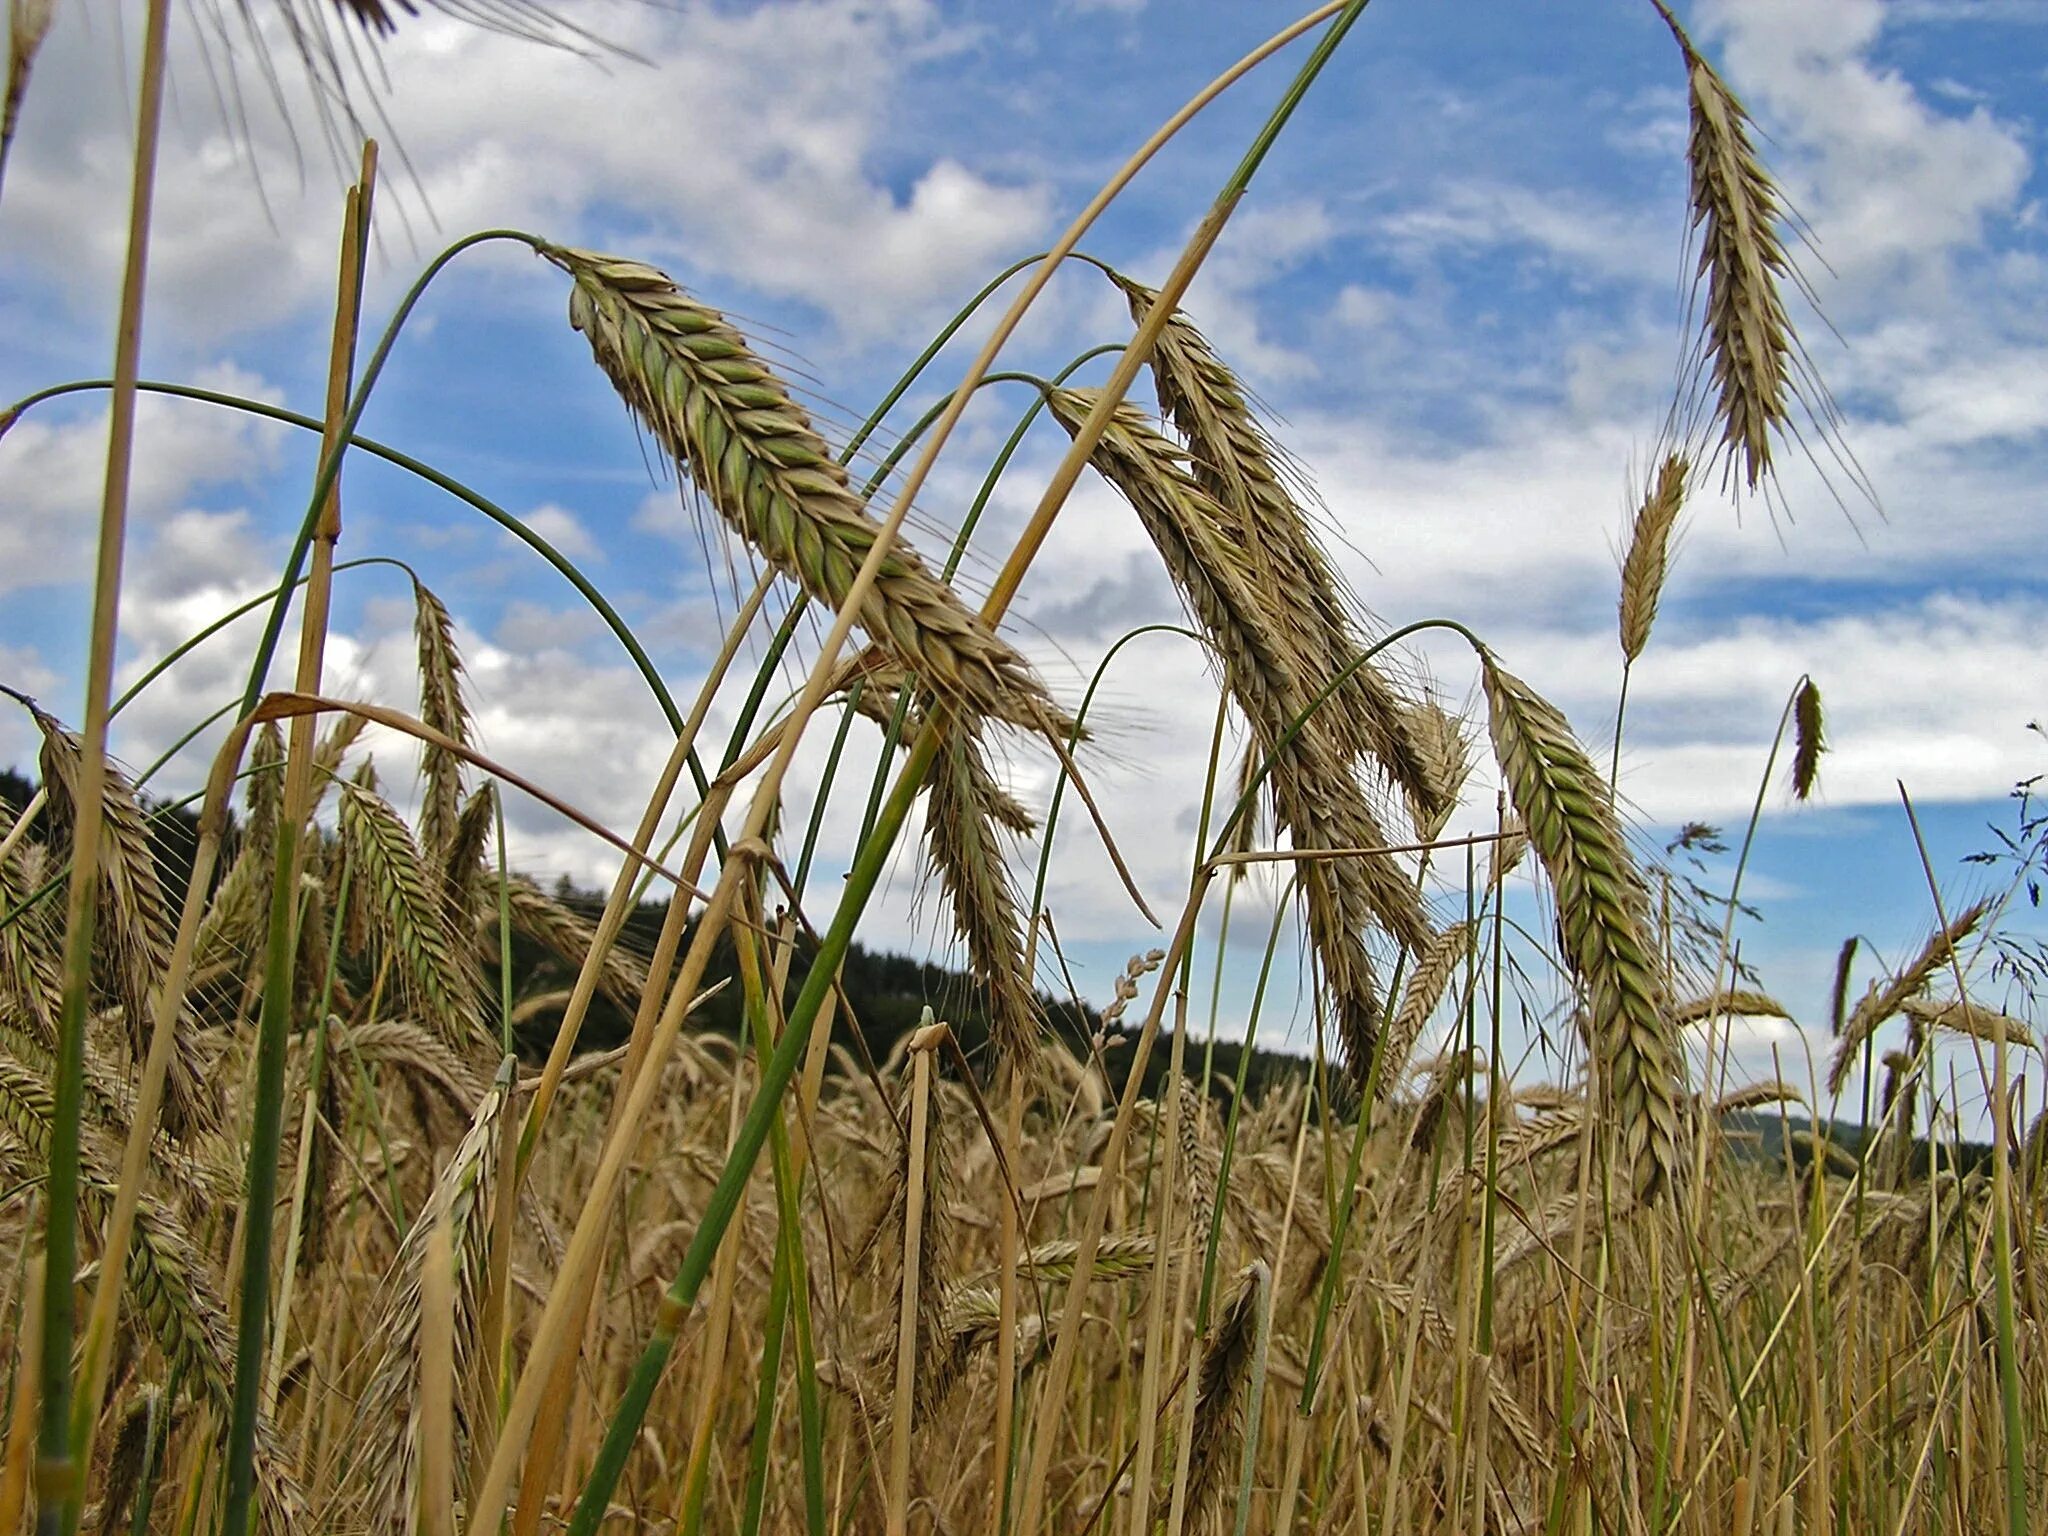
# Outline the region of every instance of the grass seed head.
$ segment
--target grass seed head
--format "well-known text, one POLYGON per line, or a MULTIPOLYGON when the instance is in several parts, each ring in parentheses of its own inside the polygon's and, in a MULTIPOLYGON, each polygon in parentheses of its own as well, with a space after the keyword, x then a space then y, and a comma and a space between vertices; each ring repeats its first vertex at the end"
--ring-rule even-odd
POLYGON ((1664 980, 1648 941, 1648 901, 1601 779, 1557 710, 1483 652, 1483 676, 1495 749, 1514 803, 1526 825, 1530 841, 1555 890, 1559 929, 1567 962, 1586 989, 1602 1104, 1614 1118, 1636 1195, 1646 1202, 1669 1190, 1679 1176, 1683 1101, 1680 1054, 1666 1019, 1664 980))

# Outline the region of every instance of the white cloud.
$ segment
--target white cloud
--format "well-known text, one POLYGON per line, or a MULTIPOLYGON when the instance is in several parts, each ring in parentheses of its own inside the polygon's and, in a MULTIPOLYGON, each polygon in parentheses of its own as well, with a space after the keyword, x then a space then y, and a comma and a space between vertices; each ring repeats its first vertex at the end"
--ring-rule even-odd
MULTIPOLYGON (((85 415, 54 401, 20 418, 0 440, 0 593, 83 580, 96 542, 106 458, 107 413, 103 403, 89 406, 85 415)), ((244 485, 275 465, 284 427, 207 405, 144 395, 138 403, 129 502, 131 529, 142 530, 172 515, 203 488, 244 485)), ((261 397, 267 390, 260 378, 228 367, 201 370, 199 383, 225 392, 261 397)))
MULTIPOLYGON (((881 175, 892 98, 919 61, 945 52, 946 26, 923 0, 789 0, 739 12, 707 5, 611 7, 592 25, 623 51, 603 65, 427 13, 381 56, 390 77, 388 114, 405 162, 387 145, 382 227, 387 238, 404 227, 422 250, 471 228, 506 225, 586 239, 593 214, 608 227, 603 238, 760 293, 814 303, 856 341, 879 338, 1034 238, 1050 213, 1046 188, 995 180, 945 156, 881 175)), ((279 69, 311 169, 245 57, 240 63, 249 144, 196 85, 207 78, 196 27, 179 27, 176 68, 187 89, 160 168, 151 283, 161 324, 186 340, 274 324, 330 297, 340 181, 319 159, 317 118, 293 65, 279 69)), ((73 7, 63 12, 38 72, 8 183, 9 223, 22 253, 64 253, 44 270, 82 309, 104 306, 121 258, 128 161, 117 58, 73 7)), ((420 259, 402 237, 385 251, 407 277, 420 259)))
POLYGON ((529 511, 521 519, 530 530, 553 546, 565 558, 579 563, 604 561, 604 551, 575 513, 555 503, 548 503, 529 511))
POLYGON ((1903 75, 1867 57, 1886 22, 1886 9, 1876 0, 1811 0, 1792 6, 1772 0, 1717 0, 1706 8, 1708 35, 1724 41, 1732 84, 1750 97, 1788 153, 1772 156, 1829 265, 1844 279, 1867 278, 1896 265, 1938 267, 1945 256, 1978 242, 1991 220, 2014 213, 2029 173, 2031 158, 2019 130, 1979 106, 1962 117, 1936 111, 1903 75))

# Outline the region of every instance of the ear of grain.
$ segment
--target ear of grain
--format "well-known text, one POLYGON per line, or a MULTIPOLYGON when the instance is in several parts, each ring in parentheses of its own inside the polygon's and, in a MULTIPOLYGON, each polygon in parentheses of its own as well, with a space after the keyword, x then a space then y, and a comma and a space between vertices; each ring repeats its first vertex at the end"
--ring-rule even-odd
POLYGON ((1793 1015, 1780 1003, 1762 992, 1732 987, 1713 994, 1678 1001, 1671 1005, 1669 1016, 1673 1025, 1681 1028, 1713 1019, 1746 1016, 1766 1016, 1790 1019, 1793 1015))
POLYGON ((367 1345, 367 1372, 343 1446, 344 1458, 321 1529, 342 1529, 366 1520, 375 1530, 417 1532, 424 1469, 418 1456, 423 1417, 423 1372, 427 1365, 422 1280, 435 1228, 445 1229, 454 1283, 445 1295, 452 1310, 453 1377, 461 1386, 451 1400, 457 1443, 450 1444, 451 1477, 459 1479, 471 1460, 457 1450, 490 1411, 468 1388, 484 1378, 477 1351, 488 1346, 476 1326, 484 1298, 493 1196, 500 1178, 500 1120, 510 1104, 516 1063, 507 1057, 487 1093, 477 1103, 468 1128, 405 1237, 377 1298, 367 1345))
POLYGON ((1619 617, 1620 644, 1625 660, 1631 663, 1640 657, 1647 644, 1666 576, 1669 540, 1685 498, 1689 465, 1681 455, 1673 454, 1666 457, 1635 516, 1623 564, 1619 617))
POLYGON ((1968 1036, 1985 1043, 1996 1043, 2002 1030, 2007 1045, 2032 1050, 2035 1046, 2035 1036, 2025 1020, 1966 1000, 1955 998, 1939 999, 1916 997, 1907 1000, 1901 1009, 1905 1014, 1929 1026, 1968 1036))
MULTIPOLYGON (((60 996, 62 938, 53 920, 55 903, 29 903, 29 898, 42 881, 36 877, 43 858, 41 846, 21 842, 0 859, 0 909, 10 918, 0 929, 0 1026, 25 1035, 53 1050, 58 1032, 52 1002, 60 996)), ((16 828, 15 819, 7 807, 0 806, 0 841, 16 828)))
POLYGON ((1648 941, 1648 900, 1598 775, 1558 711, 1482 652, 1493 741, 1512 798, 1553 887, 1566 960, 1587 991, 1603 1111, 1613 1118, 1635 1193, 1646 1203, 1671 1189, 1681 1169, 1679 1144, 1683 1119, 1682 1062, 1666 1022, 1663 980, 1648 941))
MULTIPOLYGON (((556 955, 573 968, 580 968, 597 939, 597 926, 575 910, 547 895, 526 877, 513 877, 506 883, 505 892, 514 931, 556 955)), ((646 983, 645 965, 621 944, 615 943, 606 951, 598 977, 598 989, 630 1017, 638 1010, 646 983)), ((494 948, 499 876, 493 869, 482 877, 484 942, 494 948)))
MULTIPOLYGON (((549 247, 543 253, 574 280, 570 317, 621 396, 729 525, 777 569, 830 608, 840 607, 880 528, 788 389, 721 314, 686 295, 658 270, 623 258, 549 247)), ((1020 655, 986 628, 900 537, 857 617, 872 639, 903 668, 968 712, 1041 731, 1058 713, 1020 655)))
POLYGON ((986 991, 993 1049, 998 1062, 1028 1062, 1043 1033, 1043 1013, 1031 981, 1033 969, 1023 950, 1023 925, 998 829, 1016 826, 1011 813, 1022 811, 991 775, 977 733, 964 723, 951 721, 927 777, 926 844, 966 950, 970 970, 986 991))
MULTIPOLYGON (((495 785, 486 783, 463 805, 449 840, 440 856, 440 882, 445 920, 451 934, 458 934, 474 927, 481 916, 478 905, 484 868, 484 858, 495 823, 497 799, 495 785)), ((433 853, 430 844, 422 853, 433 853)))
POLYGON ((4 178, 5 168, 18 126, 20 112, 36 58, 54 20, 56 0, 9 0, 8 59, 4 103, 0 103, 0 178, 4 178))
POLYGON ((1433 699, 1426 699, 1408 710, 1409 725, 1429 788, 1426 793, 1407 793, 1408 811, 1419 838, 1425 841, 1438 837, 1461 799, 1473 764, 1465 722, 1433 699))
MULTIPOLYGON (((1223 509, 1188 474, 1182 453, 1126 404, 1115 412, 1094 453, 1092 464, 1132 504, 1190 610, 1215 645, 1231 697, 1248 719, 1261 757, 1278 749, 1269 780, 1278 820, 1297 848, 1384 848, 1389 842, 1321 714, 1311 715, 1283 748, 1282 739, 1307 702, 1299 661, 1256 590, 1257 579, 1223 509)), ((1346 858, 1305 861, 1299 866, 1308 924, 1352 1083, 1362 1088, 1370 1069, 1378 1024, 1377 985, 1364 934, 1379 925, 1415 953, 1425 948, 1431 934, 1411 877, 1393 857, 1366 852, 1346 858)), ((1056 391, 1049 402, 1054 415, 1073 432, 1087 416, 1093 398, 1083 391, 1056 391)))
MULTIPOLYGON (((424 584, 414 583, 416 637, 422 722, 458 744, 468 744, 470 719, 462 688, 463 667, 454 642, 452 619, 439 599, 424 584)), ((433 858, 445 859, 457 832, 462 804, 464 760, 455 752, 432 744, 422 747, 421 769, 423 790, 418 826, 419 845, 433 858)))
POLYGON ((1754 149, 1751 120, 1740 102, 1699 52, 1662 0, 1654 0, 1681 48, 1687 70, 1690 119, 1688 158, 1692 220, 1700 242, 1697 275, 1706 288, 1701 362, 1712 383, 1715 454, 1753 492, 1771 474, 1772 439, 1790 429, 1792 406, 1798 398, 1794 338, 1780 287, 1792 273, 1779 226, 1784 213, 1779 192, 1754 149))
MULTIPOLYGON (((102 776, 97 946, 119 1007, 132 1061, 139 1065, 147 1055, 157 986, 168 965, 174 924, 158 875, 155 850, 146 818, 125 775, 109 761, 102 776)), ((175 1135, 198 1133, 219 1125, 219 1105, 206 1083, 189 1022, 181 1019, 175 1034, 164 1085, 163 1116, 165 1126, 175 1135)), ((43 737, 40 765, 49 804, 53 836, 64 841, 77 814, 76 791, 82 777, 80 740, 38 710, 35 716, 43 737)))
MULTIPOLYGON (((998 783, 990 767, 978 724, 912 707, 908 719, 918 731, 941 728, 945 737, 926 774, 925 844, 967 954, 969 972, 983 988, 996 1062, 1029 1062, 1044 1032, 1043 1010, 1032 982, 1035 968, 1023 951, 1023 922, 1001 835, 1028 836, 1037 826, 1029 811, 998 783)), ((856 705, 861 713, 886 728, 893 722, 906 678, 899 669, 886 664, 868 671, 856 705)))
POLYGON ((1829 1095, 1839 1094, 1867 1041, 1877 1028, 1903 1011, 1908 1000, 1921 993, 1938 970, 1948 964, 1955 947, 1974 931, 1991 909, 1989 901, 1981 900, 1966 907, 1928 939, 1914 959, 1882 985, 1873 984, 1854 1008, 1841 1030, 1827 1080, 1829 1095))
POLYGON ((339 821, 341 836, 354 872, 352 901, 390 959, 414 1008, 458 1052, 474 1050, 488 1037, 480 1016, 471 958, 460 955, 447 932, 438 872, 431 868, 396 811, 376 793, 352 783, 342 790, 339 821))
POLYGON ((1810 677, 1803 680, 1796 696, 1794 709, 1795 747, 1792 781, 1795 798, 1803 802, 1811 798, 1817 785, 1819 760, 1826 747, 1821 694, 1816 684, 1810 677))
MULTIPOLYGON (((219 1422, 225 1423, 232 1403, 234 1364, 233 1334, 204 1253, 173 1209, 145 1193, 138 1204, 124 1270, 124 1304, 195 1396, 211 1406, 219 1422)), ((0 1051, 0 1125, 25 1155, 11 1173, 16 1177, 40 1176, 47 1168, 54 1104, 47 1075, 0 1051)), ((267 1414, 258 1418, 255 1465, 267 1532, 289 1531, 300 1503, 297 1487, 267 1414)), ((91 1229, 102 1228, 111 1211, 121 1156, 102 1128, 88 1125, 82 1147, 81 1216, 91 1229)))
POLYGON ((1205 1342, 1196 1377, 1197 1394, 1191 1431, 1186 1507, 1189 1523, 1199 1530, 1219 1486, 1240 1428, 1240 1406, 1251 1362, 1259 1310, 1271 1277, 1265 1263, 1256 1260, 1241 1272, 1205 1342))
POLYGON ((1408 979, 1388 1037, 1382 1069, 1384 1081, 1397 1081, 1405 1074, 1410 1056, 1451 982, 1470 955, 1475 932, 1473 923, 1462 921, 1437 931, 1418 959, 1408 979))
MULTIPOLYGON (((1159 336, 1152 359, 1163 414, 1187 439, 1192 477, 1230 516, 1230 529, 1246 550, 1254 589, 1299 665, 1307 697, 1322 691, 1363 648, 1352 602, 1314 535, 1310 520, 1290 488, 1285 455, 1267 436, 1236 377, 1183 312, 1176 311, 1159 336)), ((1431 772, 1410 708, 1383 673, 1368 662, 1352 672, 1328 707, 1330 732, 1348 753, 1369 755, 1403 793, 1437 813, 1439 784, 1431 772)), ((1158 299, 1152 289, 1119 275, 1135 321, 1142 325, 1158 299)))

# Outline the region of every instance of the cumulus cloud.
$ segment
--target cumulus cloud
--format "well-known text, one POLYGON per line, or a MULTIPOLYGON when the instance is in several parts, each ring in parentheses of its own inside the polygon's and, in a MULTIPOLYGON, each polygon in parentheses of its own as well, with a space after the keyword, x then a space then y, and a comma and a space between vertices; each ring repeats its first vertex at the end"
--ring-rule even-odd
MULTIPOLYGON (((386 154, 385 230, 411 229, 385 257, 405 270, 448 235, 498 225, 630 245, 698 276, 818 307, 854 341, 874 341, 1033 238, 1050 213, 1047 188, 986 175, 947 155, 907 163, 887 145, 889 102, 919 61, 944 53, 947 23, 924 1, 787 0, 739 12, 707 4, 608 7, 589 23, 619 50, 592 60, 426 13, 386 50, 388 124, 400 154, 386 154)), ((162 317, 183 338, 233 335, 289 319, 330 296, 341 179, 318 156, 317 111, 292 67, 279 68, 290 121, 279 116, 247 57, 238 60, 243 110, 214 108, 200 28, 180 28, 174 69, 187 88, 162 156, 152 278, 162 317)), ((72 7, 61 13, 38 75, 7 189, 14 246, 81 308, 103 304, 122 259, 127 159, 119 52, 72 7)))

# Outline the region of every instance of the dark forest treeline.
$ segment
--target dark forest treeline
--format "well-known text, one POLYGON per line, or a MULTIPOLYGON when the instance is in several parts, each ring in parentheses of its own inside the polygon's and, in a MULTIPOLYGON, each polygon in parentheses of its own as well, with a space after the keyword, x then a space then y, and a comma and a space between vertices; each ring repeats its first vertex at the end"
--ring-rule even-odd
MULTIPOLYGON (((896 1042, 919 1024, 925 1006, 952 1025, 969 1059, 978 1066, 985 1057, 989 1031, 981 993, 969 975, 907 956, 869 950, 855 943, 841 968, 843 1004, 858 1028, 835 1024, 835 1039, 876 1062, 886 1059, 896 1042)), ((142 805, 149 812, 159 876, 175 911, 189 884, 197 841, 197 811, 143 794, 142 805)), ((516 933, 513 940, 514 996, 526 999, 572 986, 576 967, 516 933)), ((741 999, 731 945, 721 940, 704 985, 726 984, 698 1013, 699 1026, 737 1037, 742 1029, 741 999)), ((1089 1003, 1044 995, 1042 999, 1048 1028, 1076 1054, 1088 1054, 1102 1017, 1089 1003)), ((626 1039, 632 1020, 601 995, 594 1000, 578 1043, 585 1049, 605 1049, 626 1039)), ((1257 1051, 1245 1072, 1247 1093, 1255 1097, 1275 1082, 1299 1079, 1308 1066, 1299 1056, 1257 1051)), ((661 903, 646 903, 629 915, 621 943, 642 958, 653 951, 665 914, 661 903)), ((560 1014, 543 1008, 522 1024, 519 1041, 523 1053, 536 1060, 547 1054, 560 1014)), ((1133 1050, 1120 1029, 1111 1028, 1102 1057, 1114 1091, 1122 1091, 1133 1050)), ((17 813, 36 793, 37 779, 0 768, 0 801, 17 813)), ((1235 1082, 1243 1050, 1235 1041, 1214 1041, 1212 1071, 1222 1086, 1235 1082)), ((604 899, 562 882, 550 894, 594 922, 604 899)), ((1170 1036, 1164 1036, 1151 1054, 1145 1075, 1147 1091, 1157 1091, 1169 1057, 1170 1036)), ((800 941, 790 969, 788 999, 793 1001, 808 974, 811 946, 800 941)), ((1207 1041, 1191 1039, 1188 1060, 1197 1067, 1207 1041)))

